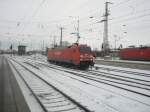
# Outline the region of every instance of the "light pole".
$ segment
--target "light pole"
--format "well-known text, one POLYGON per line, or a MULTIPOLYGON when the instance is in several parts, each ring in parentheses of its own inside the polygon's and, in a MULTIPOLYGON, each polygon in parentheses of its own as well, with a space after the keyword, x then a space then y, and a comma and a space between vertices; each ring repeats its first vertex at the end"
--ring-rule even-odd
POLYGON ((116 47, 117 35, 114 35, 115 43, 115 49, 116 51, 116 47))

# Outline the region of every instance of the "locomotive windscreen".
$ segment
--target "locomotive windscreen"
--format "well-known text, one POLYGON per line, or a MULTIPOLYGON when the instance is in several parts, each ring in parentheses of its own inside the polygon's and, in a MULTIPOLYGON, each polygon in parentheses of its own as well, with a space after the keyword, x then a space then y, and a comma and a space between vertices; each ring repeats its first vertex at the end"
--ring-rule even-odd
POLYGON ((80 52, 83 53, 91 53, 91 48, 89 47, 82 47, 84 46, 80 47, 80 52))

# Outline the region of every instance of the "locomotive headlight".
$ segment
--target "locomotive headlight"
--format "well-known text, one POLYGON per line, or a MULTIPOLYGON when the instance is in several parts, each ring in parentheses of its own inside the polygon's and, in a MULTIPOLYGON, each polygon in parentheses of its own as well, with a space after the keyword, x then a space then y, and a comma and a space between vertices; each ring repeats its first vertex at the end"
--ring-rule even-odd
POLYGON ((91 56, 90 54, 90 58, 93 58, 92 54, 91 56))
POLYGON ((80 58, 83 58, 83 55, 80 55, 80 58))

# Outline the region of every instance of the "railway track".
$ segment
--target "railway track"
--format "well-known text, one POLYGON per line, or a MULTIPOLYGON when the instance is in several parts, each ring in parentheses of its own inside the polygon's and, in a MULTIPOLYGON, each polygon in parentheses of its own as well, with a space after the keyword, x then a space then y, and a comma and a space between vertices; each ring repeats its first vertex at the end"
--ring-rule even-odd
POLYGON ((150 89, 149 88, 145 88, 137 86, 136 86, 129 84, 122 83, 115 81, 104 79, 98 77, 94 77, 91 75, 86 75, 88 74, 85 75, 81 74, 68 71, 64 71, 72 74, 73 74, 77 76, 78 76, 91 80, 96 82, 105 84, 111 86, 121 89, 135 93, 141 95, 148 97, 150 97, 150 93, 149 95, 150 89), (136 88, 140 88, 136 90, 135 91, 136 88), (143 92, 144 90, 144 94, 143 92))
POLYGON ((113 68, 110 68, 97 66, 94 68, 98 69, 110 71, 118 72, 123 73, 127 73, 133 75, 138 75, 148 77, 150 77, 150 73, 142 73, 131 71, 125 70, 121 70, 113 68))
POLYGON ((20 63, 15 60, 13 60, 13 63, 15 63, 15 65, 11 63, 14 68, 25 83, 29 89, 32 93, 32 94, 39 103, 45 112, 90 112, 90 110, 89 110, 80 104, 70 97, 66 95, 66 94, 59 90, 55 87, 47 82, 47 81, 40 77, 35 73, 31 70, 27 68, 27 67, 20 63))
MULTIPOLYGON (((96 71, 88 71, 88 73, 93 75, 96 76, 103 77, 114 80, 120 80, 121 82, 125 82, 130 85, 130 83, 133 84, 137 84, 140 89, 140 86, 150 87, 150 81, 149 80, 145 80, 137 78, 133 78, 125 76, 116 75, 111 73, 102 72, 96 71)), ((150 89, 149 87, 148 91, 150 89)))
MULTIPOLYGON (((116 74, 114 74, 106 73, 98 71, 97 72, 93 71, 83 71, 71 69, 70 68, 68 69, 57 66, 56 68, 56 65, 51 65, 40 63, 35 64, 35 61, 34 64, 29 63, 25 62, 31 66, 35 67, 37 70, 37 66, 39 66, 38 70, 42 66, 44 66, 54 69, 61 71, 63 71, 71 74, 77 76, 91 80, 96 82, 105 84, 111 86, 124 90, 134 93, 147 97, 149 97, 150 99, 150 93, 149 95, 150 91, 150 81, 133 78, 120 76, 116 77, 112 76, 116 74), (133 80, 128 80, 131 79, 133 80)), ((75 79, 78 80, 80 79, 75 79)))

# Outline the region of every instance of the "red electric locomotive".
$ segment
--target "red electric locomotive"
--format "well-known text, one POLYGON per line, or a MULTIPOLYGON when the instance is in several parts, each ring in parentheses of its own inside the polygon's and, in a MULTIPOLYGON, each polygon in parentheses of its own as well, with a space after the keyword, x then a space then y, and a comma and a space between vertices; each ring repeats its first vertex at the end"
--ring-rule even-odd
POLYGON ((150 47, 139 47, 137 48, 126 48, 121 50, 120 53, 120 57, 121 59, 130 60, 135 60, 146 61, 150 61, 150 47))
POLYGON ((47 52, 48 57, 48 61, 57 63, 61 63, 71 65, 77 66, 81 68, 88 68, 89 66, 93 66, 94 64, 93 58, 94 60, 94 58, 92 54, 91 49, 89 46, 85 45, 74 44, 74 45, 67 47, 59 47, 48 49, 48 54, 47 52))

